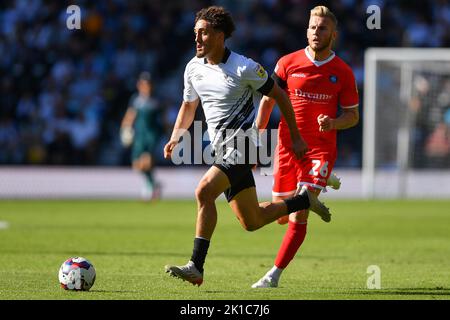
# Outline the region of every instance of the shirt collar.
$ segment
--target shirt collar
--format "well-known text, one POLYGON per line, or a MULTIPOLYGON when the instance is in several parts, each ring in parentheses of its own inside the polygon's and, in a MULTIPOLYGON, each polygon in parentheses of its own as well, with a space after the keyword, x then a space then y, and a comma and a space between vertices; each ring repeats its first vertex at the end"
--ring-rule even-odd
POLYGON ((333 51, 331 51, 331 55, 326 59, 321 61, 315 60, 313 58, 310 54, 308 50, 309 46, 307 46, 304 51, 307 57, 314 65, 319 66, 323 65, 327 63, 332 60, 335 56, 335 52, 333 51))
MULTIPOLYGON (((226 47, 225 48, 225 49, 223 57, 220 63, 221 63, 225 64, 228 60, 228 59, 231 54, 231 50, 226 47)), ((204 64, 207 64, 208 63, 206 58, 204 58, 204 64)))
POLYGON ((228 59, 231 54, 231 51, 226 47, 225 46, 225 50, 221 63, 225 63, 224 64, 226 63, 228 59))

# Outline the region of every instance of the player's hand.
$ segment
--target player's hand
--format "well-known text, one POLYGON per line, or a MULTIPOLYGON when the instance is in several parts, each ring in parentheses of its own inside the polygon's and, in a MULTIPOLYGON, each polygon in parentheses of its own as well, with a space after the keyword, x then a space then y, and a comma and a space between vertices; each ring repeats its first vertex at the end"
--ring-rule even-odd
POLYGON ((292 150, 295 155, 297 159, 301 159, 305 155, 308 150, 308 147, 304 139, 302 138, 300 138, 293 141, 292 146, 292 150))
POLYGON ((120 138, 121 142, 124 147, 128 147, 132 144, 134 137, 134 129, 131 127, 122 127, 120 131, 120 138))
POLYGON ((175 140, 171 140, 165 145, 164 150, 164 158, 166 159, 170 159, 172 154, 172 152, 175 147, 178 143, 179 142, 175 140))
POLYGON ((326 132, 335 129, 334 124, 334 119, 331 118, 327 115, 320 114, 317 118, 317 119, 319 126, 319 131, 322 132, 326 132))

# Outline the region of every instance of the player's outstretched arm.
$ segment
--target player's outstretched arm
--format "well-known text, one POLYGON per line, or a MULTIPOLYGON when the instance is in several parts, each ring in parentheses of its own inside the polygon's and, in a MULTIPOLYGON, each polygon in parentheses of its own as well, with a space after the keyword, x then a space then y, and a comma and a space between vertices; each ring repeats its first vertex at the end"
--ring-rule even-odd
POLYGON ((274 86, 267 96, 274 99, 278 105, 282 114, 286 121, 289 129, 292 142, 292 150, 298 159, 301 159, 308 150, 307 145, 303 138, 301 136, 296 123, 295 116, 292 105, 285 91, 281 89, 277 83, 275 82, 274 86))
POLYGON ((133 126, 137 113, 135 109, 130 106, 127 110, 121 123, 120 132, 120 139, 123 146, 128 147, 132 144, 134 137, 134 131, 133 126))
POLYGON ((177 145, 181 137, 191 125, 194 119, 196 110, 199 102, 198 98, 197 100, 190 102, 183 101, 178 114, 172 133, 171 137, 169 141, 164 148, 164 158, 169 159, 175 146, 177 145))
POLYGON ((260 102, 259 107, 258 113, 256 119, 256 123, 258 130, 262 130, 266 128, 270 118, 271 113, 275 104, 275 100, 267 96, 263 96, 263 97, 260 102))

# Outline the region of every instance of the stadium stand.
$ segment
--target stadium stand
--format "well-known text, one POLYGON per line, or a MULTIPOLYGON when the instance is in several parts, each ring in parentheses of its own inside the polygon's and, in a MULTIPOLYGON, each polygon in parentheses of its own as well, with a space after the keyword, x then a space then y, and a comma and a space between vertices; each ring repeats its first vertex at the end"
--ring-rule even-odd
MULTIPOLYGON (((137 74, 144 69, 150 71, 155 80, 156 94, 165 107, 165 128, 169 135, 182 97, 182 68, 194 53, 192 29, 195 13, 199 8, 213 4, 222 5, 231 11, 237 24, 237 31, 228 44, 230 48, 258 60, 271 72, 277 59, 283 54, 301 48, 306 42, 307 12, 317 4, 327 4, 339 18, 339 38, 334 50, 354 69, 361 95, 364 70, 363 61, 364 49, 368 47, 448 47, 450 43, 450 3, 444 0, 428 1, 394 1, 390 0, 366 1, 348 0, 328 1, 274 0, 168 1, 162 0, 136 1, 114 0, 96 2, 84 0, 76 1, 81 10, 81 30, 68 30, 66 25, 68 1, 22 0, 0 2, 0 164, 65 165, 99 165, 108 166, 127 165, 129 161, 128 151, 122 147, 118 136, 120 121, 126 109, 129 97, 133 91, 137 74), (381 30, 366 29, 367 6, 375 3, 380 6, 382 13, 381 30)), ((354 168, 361 167, 361 124, 339 135, 340 156, 336 166, 354 168)), ((158 157, 160 165, 171 165, 162 157, 163 139, 158 157)), ((274 128, 278 120, 275 115, 269 125, 274 128)))

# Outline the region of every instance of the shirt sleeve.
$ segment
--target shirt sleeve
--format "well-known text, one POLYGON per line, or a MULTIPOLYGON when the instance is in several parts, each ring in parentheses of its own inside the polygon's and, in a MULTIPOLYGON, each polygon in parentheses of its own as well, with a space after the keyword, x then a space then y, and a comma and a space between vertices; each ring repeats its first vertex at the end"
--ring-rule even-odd
POLYGON ((286 89, 287 87, 287 79, 286 70, 282 59, 280 59, 277 63, 273 72, 272 77, 282 89, 286 89))
POLYGON ((339 100, 340 106, 345 109, 346 108, 353 108, 358 106, 359 102, 359 98, 357 86, 355 78, 353 73, 350 68, 345 74, 342 90, 340 93, 339 100))
POLYGON ((183 101, 187 102, 191 102, 197 100, 199 96, 198 95, 193 86, 192 83, 191 79, 192 73, 190 66, 190 64, 188 64, 185 69, 184 76, 184 84, 183 97, 183 101))
POLYGON ((261 94, 266 95, 271 91, 274 85, 274 81, 269 77, 267 72, 262 66, 251 59, 248 59, 247 66, 243 75, 246 81, 251 88, 255 91, 259 91, 261 94))

